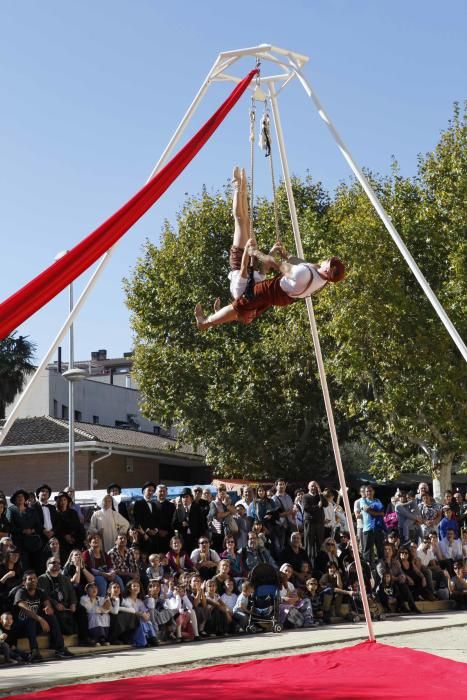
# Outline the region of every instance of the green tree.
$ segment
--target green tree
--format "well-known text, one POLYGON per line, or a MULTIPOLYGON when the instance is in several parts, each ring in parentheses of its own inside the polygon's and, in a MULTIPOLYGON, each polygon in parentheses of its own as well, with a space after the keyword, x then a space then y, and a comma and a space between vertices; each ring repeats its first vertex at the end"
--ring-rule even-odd
MULTIPOLYGON (((194 326, 193 307, 199 299, 208 307, 217 296, 228 302, 228 251, 232 237, 231 193, 228 189, 215 197, 203 192, 201 197, 188 200, 179 216, 177 232, 166 225, 160 249, 149 242, 126 287, 135 335, 135 370, 144 396, 143 407, 145 414, 166 422, 177 422, 181 439, 204 443, 207 449, 207 458, 219 474, 261 478, 285 473, 294 477, 311 469, 318 470, 329 449, 326 432, 323 428, 324 412, 309 334, 306 330, 306 312, 303 304, 297 304, 284 315, 280 310, 270 310, 259 323, 246 327, 236 323, 201 335, 194 326)), ((309 180, 305 183, 294 183, 301 218, 313 218, 318 239, 320 222, 324 220, 329 201, 321 188, 309 180)), ((257 237, 266 249, 275 238, 272 205, 263 199, 257 206, 257 237)), ((281 191, 279 201, 283 219, 288 216, 284 195, 281 191)))
POLYGON ((34 366, 32 362, 35 350, 35 345, 28 340, 27 337, 21 336, 16 337, 14 334, 0 341, 0 418, 4 418, 6 406, 13 401, 16 394, 22 390, 26 379, 27 375, 34 370, 34 366))
MULTIPOLYGON (((332 322, 327 327, 337 350, 332 354, 329 370, 342 387, 340 407, 349 419, 355 419, 355 433, 370 443, 375 470, 386 477, 414 467, 428 471, 440 479, 443 488, 450 485, 452 463, 465 455, 467 415, 465 363, 359 186, 353 183, 339 188, 330 211, 330 225, 340 235, 344 258, 350 263, 347 283, 339 291, 339 303, 335 305, 325 298, 321 307, 323 313, 332 314, 332 322)), ((381 200, 429 283, 461 335, 466 336, 466 262, 465 209, 467 176, 466 123, 456 106, 453 122, 443 134, 435 151, 419 159, 418 177, 412 179, 402 178, 395 167, 391 178, 371 178, 381 200)))

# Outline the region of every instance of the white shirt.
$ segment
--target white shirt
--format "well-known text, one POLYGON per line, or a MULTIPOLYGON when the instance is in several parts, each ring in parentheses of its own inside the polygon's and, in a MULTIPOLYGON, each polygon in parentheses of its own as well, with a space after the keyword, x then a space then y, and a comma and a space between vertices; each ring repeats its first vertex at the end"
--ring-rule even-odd
POLYGON ((308 297, 316 292, 326 285, 327 281, 321 277, 315 267, 307 263, 300 263, 292 266, 288 277, 283 276, 280 280, 280 288, 288 295, 295 298, 303 298, 308 297))
POLYGON ((51 518, 50 511, 47 505, 42 504, 42 508, 44 523, 44 529, 49 530, 53 530, 51 518))
POLYGON ((417 548, 417 555, 421 562, 422 566, 428 567, 431 561, 437 561, 430 546, 427 551, 424 550, 422 545, 417 548))
POLYGON ((462 559, 462 545, 460 539, 454 539, 450 544, 447 538, 443 538, 440 542, 440 548, 443 555, 445 559, 450 559, 457 560, 462 559))

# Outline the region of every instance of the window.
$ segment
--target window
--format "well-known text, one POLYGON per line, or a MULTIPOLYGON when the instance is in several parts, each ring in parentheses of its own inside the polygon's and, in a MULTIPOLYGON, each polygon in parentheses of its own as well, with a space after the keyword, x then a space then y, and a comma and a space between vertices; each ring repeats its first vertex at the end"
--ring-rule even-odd
POLYGON ((54 399, 53 402, 53 417, 58 418, 58 401, 54 399))
POLYGON ((95 415, 93 415, 93 424, 99 424, 99 416, 95 415))
POLYGON ((68 406, 63 404, 61 408, 61 415, 62 419, 67 420, 68 420, 69 415, 68 412, 68 406))
POLYGON ((161 431, 161 430, 160 426, 153 426, 153 433, 156 435, 160 435, 161 431))
POLYGON ((82 419, 82 412, 78 410, 75 410, 74 413, 74 419, 77 421, 81 421, 82 419))

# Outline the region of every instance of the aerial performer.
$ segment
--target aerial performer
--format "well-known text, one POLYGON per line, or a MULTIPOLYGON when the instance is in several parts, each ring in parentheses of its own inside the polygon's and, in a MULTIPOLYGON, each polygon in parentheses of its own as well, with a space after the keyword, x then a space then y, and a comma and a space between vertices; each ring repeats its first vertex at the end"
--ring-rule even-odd
POLYGON ((195 307, 196 324, 199 330, 206 330, 212 326, 238 321, 244 324, 249 324, 272 306, 287 306, 299 299, 314 295, 329 283, 337 283, 345 277, 345 265, 338 257, 332 257, 318 264, 309 263, 288 254, 280 241, 276 242, 267 255, 258 250, 256 241, 251 235, 247 189, 247 181, 245 170, 235 167, 233 173, 233 212, 235 223, 233 242, 229 258, 231 270, 229 274, 232 303, 221 308, 219 298, 214 305, 214 313, 206 317, 199 303, 195 307), (251 258, 255 260, 251 293, 247 293, 248 275, 251 258), (272 278, 265 279, 265 275, 271 269, 280 273, 272 278), (275 255, 280 256, 280 263, 275 259, 275 255))

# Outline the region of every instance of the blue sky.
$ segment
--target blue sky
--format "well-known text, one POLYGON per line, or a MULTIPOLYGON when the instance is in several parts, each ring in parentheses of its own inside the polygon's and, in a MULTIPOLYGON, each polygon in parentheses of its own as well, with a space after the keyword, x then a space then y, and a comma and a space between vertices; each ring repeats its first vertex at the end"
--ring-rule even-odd
MULTIPOLYGON (((452 113, 452 102, 465 99, 467 4, 461 0, 344 0, 238 1, 232 5, 209 2, 141 0, 22 1, 4 0, 0 6, 0 151, 2 159, 0 182, 1 300, 7 297, 48 265, 59 251, 71 247, 103 221, 143 184, 220 51, 268 43, 295 50, 311 57, 305 72, 359 164, 381 173, 388 173, 392 154, 399 161, 403 175, 415 174, 417 154, 432 150, 452 113)), ((76 356, 85 360, 93 349, 105 348, 115 357, 131 348, 131 334, 121 281, 134 264, 146 237, 157 242, 164 219, 174 220, 186 194, 197 194, 205 184, 212 191, 226 183, 233 162, 248 162, 248 98, 244 98, 199 156, 145 218, 126 235, 76 323, 76 356)), ((331 190, 350 173, 301 86, 293 84, 281 94, 280 104, 290 167, 293 173, 303 176, 307 170, 331 190)), ((38 344, 38 358, 45 352, 66 315, 67 299, 65 291, 18 329, 38 344)), ((188 131, 192 134, 227 95, 231 84, 217 84, 207 94, 188 131)), ((268 194, 267 169, 258 157, 257 191, 268 194)), ((237 69, 246 74, 254 61, 243 61, 237 69)), ((75 285, 77 295, 88 277, 89 271, 75 285)))

